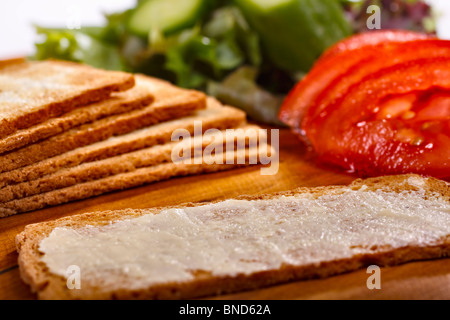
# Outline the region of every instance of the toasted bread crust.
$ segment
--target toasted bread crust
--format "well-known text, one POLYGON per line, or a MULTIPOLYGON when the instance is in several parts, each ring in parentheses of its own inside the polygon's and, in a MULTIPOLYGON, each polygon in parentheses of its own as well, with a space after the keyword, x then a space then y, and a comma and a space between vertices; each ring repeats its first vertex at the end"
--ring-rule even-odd
MULTIPOLYGON (((139 290, 129 290, 125 287, 121 290, 114 291, 92 284, 85 285, 82 290, 67 290, 65 278, 50 273, 40 258, 39 245, 40 241, 49 235, 54 228, 59 227, 81 228, 87 225, 102 226, 113 222, 158 212, 165 208, 154 208, 146 210, 127 210, 98 212, 74 216, 43 223, 27 226, 23 232, 16 237, 16 244, 19 255, 19 265, 22 278, 41 299, 185 299, 259 288, 265 286, 291 281, 325 277, 355 270, 367 265, 390 266, 417 260, 441 258, 450 256, 450 234, 433 245, 429 246, 423 246, 405 247, 393 250, 379 249, 374 250, 372 254, 358 255, 348 259, 332 261, 316 265, 310 265, 298 267, 290 266, 284 266, 278 270, 274 270, 253 274, 249 276, 223 277, 214 277, 207 273, 201 273, 197 275, 195 281, 180 283, 169 283, 139 290)), ((423 179, 416 175, 384 177, 356 181, 349 186, 356 190, 363 187, 369 190, 381 190, 396 192, 402 192, 406 190, 418 190, 409 179, 423 179)), ((342 192, 345 188, 338 186, 331 187, 303 188, 287 192, 267 195, 251 196, 246 196, 239 198, 248 200, 271 199, 282 196, 287 196, 300 193, 307 193, 319 196, 325 194, 342 192)), ((438 196, 450 201, 450 191, 448 183, 428 177, 421 189, 425 191, 424 196, 432 198, 438 196)), ((173 207, 174 208, 206 205, 206 203, 197 204, 190 203, 173 207)))
POLYGON ((121 72, 104 71, 76 63, 51 60, 39 62, 31 62, 20 59, 6 61, 0 64, 0 83, 5 90, 4 94, 10 94, 14 97, 21 97, 11 100, 5 96, 6 100, 2 102, 2 96, 0 92, 0 139, 21 129, 24 129, 71 111, 81 106, 108 98, 112 92, 124 91, 131 88, 135 85, 135 80, 132 74, 121 72), (58 78, 56 83, 54 77, 58 78))

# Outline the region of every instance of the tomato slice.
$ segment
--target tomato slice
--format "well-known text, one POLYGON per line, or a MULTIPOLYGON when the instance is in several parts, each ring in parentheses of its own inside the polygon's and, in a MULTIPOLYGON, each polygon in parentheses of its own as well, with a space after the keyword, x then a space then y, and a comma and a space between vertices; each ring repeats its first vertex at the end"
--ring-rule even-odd
POLYGON ((358 83, 351 86, 346 94, 326 107, 326 114, 318 115, 303 128, 318 154, 320 161, 334 164, 364 176, 413 172, 432 175, 441 178, 450 178, 450 127, 449 123, 450 67, 450 57, 416 59, 382 69, 366 77, 358 83))
MULTIPOLYGON (((403 43, 389 43, 384 45, 371 48, 364 59, 333 80, 316 98, 305 113, 301 125, 305 126, 317 116, 326 116, 326 108, 331 105, 334 101, 342 97, 348 91, 349 87, 358 83, 363 79, 383 68, 424 58, 429 58, 450 57, 450 41, 446 41, 435 39, 427 39, 423 40, 403 43)), ((401 108, 402 106, 398 104, 394 107, 401 108)), ((416 97, 412 95, 413 100, 416 97)), ((400 102, 404 101, 404 97, 401 101, 400 102)))
POLYGON ((370 59, 377 56, 374 51, 374 47, 379 47, 381 51, 387 45, 392 45, 396 43, 402 43, 415 40, 428 38, 428 36, 422 33, 403 31, 380 31, 357 35, 343 41, 330 48, 318 61, 313 68, 306 76, 303 80, 299 82, 286 98, 281 108, 279 116, 280 120, 289 125, 295 132, 304 137, 304 133, 301 128, 302 119, 309 108, 326 88, 341 75, 362 62, 369 62, 370 59))

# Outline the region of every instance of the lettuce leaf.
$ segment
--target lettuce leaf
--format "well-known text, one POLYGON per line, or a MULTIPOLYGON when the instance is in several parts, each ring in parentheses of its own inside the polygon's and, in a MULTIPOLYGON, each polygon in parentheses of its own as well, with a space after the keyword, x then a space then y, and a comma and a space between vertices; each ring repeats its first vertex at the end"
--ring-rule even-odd
POLYGON ((261 63, 261 52, 257 35, 251 31, 239 11, 233 7, 224 7, 215 11, 203 27, 199 25, 191 29, 184 30, 177 34, 166 37, 157 30, 153 30, 149 36, 149 53, 147 57, 151 59, 154 54, 162 54, 166 57, 165 67, 174 74, 175 82, 182 87, 201 89, 205 89, 207 82, 211 80, 220 80, 233 70, 246 63, 257 66, 261 63))
POLYGON ((36 44, 36 52, 33 58, 39 60, 51 58, 85 63, 96 67, 111 70, 126 70, 117 47, 98 40, 93 34, 100 29, 91 28, 75 30, 55 29, 49 28, 37 27, 37 32, 44 38, 42 42, 36 44))

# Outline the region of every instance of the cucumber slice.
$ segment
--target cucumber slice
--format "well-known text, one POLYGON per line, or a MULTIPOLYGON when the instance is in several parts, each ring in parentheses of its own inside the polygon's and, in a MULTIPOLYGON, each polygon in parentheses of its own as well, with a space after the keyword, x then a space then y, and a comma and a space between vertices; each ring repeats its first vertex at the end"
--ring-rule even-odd
POLYGON ((129 19, 128 26, 129 30, 137 35, 146 37, 152 29, 156 28, 160 31, 167 35, 186 28, 192 27, 202 16, 207 6, 207 0, 147 0, 138 6, 129 19))

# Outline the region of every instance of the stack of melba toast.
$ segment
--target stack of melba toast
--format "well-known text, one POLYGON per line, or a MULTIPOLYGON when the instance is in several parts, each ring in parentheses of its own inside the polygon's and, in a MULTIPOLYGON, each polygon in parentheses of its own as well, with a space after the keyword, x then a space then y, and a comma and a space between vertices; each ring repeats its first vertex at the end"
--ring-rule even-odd
MULTIPOLYGON (((256 131, 258 127, 246 124, 246 114, 235 108, 226 106, 198 91, 182 89, 164 81, 146 76, 126 73, 101 70, 75 63, 52 60, 36 62, 20 60, 0 62, 0 217, 7 216, 95 196, 108 192, 134 187, 177 176, 218 171, 232 168, 243 164, 237 161, 197 161, 205 155, 201 151, 215 142, 222 145, 235 144, 240 134, 245 140, 246 129, 256 131), (216 137, 231 128, 243 129, 225 139, 216 137), (186 152, 179 152, 181 161, 174 161, 174 148, 186 152), (186 140, 186 133, 192 134, 192 139, 186 140)), ((226 147, 218 148, 224 154, 214 156, 225 158, 258 156, 260 148, 247 142, 244 147, 229 155, 226 147)))

